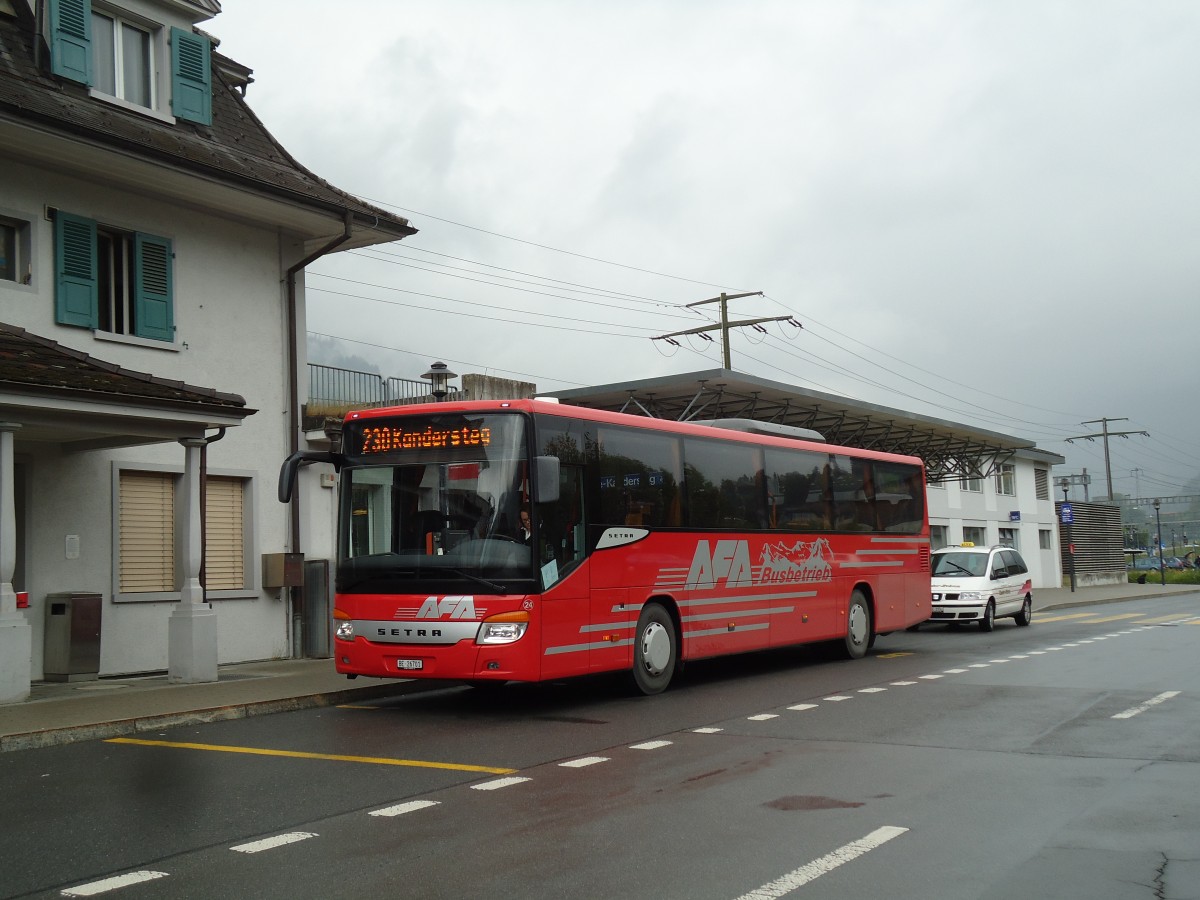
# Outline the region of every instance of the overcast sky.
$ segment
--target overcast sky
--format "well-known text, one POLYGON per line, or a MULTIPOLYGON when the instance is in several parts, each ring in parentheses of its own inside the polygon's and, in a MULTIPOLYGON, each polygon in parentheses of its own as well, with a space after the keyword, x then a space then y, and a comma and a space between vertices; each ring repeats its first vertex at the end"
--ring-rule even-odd
POLYGON ((223 14, 201 25, 221 41, 220 51, 255 71, 247 102, 295 158, 334 185, 409 218, 421 233, 403 242, 324 259, 309 268, 309 342, 323 360, 415 379, 437 358, 456 372, 485 372, 534 382, 546 391, 718 368, 721 345, 691 337, 676 348, 650 337, 707 324, 717 307, 685 308, 725 291, 764 291, 730 303, 731 319, 791 315, 803 325, 733 332, 734 370, 1027 438, 1069 460, 1054 476, 1089 470, 1092 500, 1106 495, 1103 442, 1064 442, 1103 427, 1151 433, 1110 442, 1114 491, 1163 497, 1200 490, 1200 8, 1196 0, 816 1, 608 0, 601 2, 498 0, 222 0, 223 14))

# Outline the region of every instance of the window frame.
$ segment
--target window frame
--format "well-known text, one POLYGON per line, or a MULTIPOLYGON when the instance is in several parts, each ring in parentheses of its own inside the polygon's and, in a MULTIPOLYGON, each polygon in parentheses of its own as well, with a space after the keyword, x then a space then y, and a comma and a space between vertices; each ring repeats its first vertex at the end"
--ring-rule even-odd
POLYGON ((148 347, 178 349, 175 320, 174 243, 172 239, 105 223, 60 209, 54 209, 55 319, 57 324, 90 329, 97 338, 133 343, 148 347), (111 268, 105 269, 105 259, 118 259, 132 267, 119 281, 111 268), (102 256, 101 249, 108 246, 121 246, 121 253, 102 256), (117 305, 123 309, 118 331, 115 312, 117 305))
POLYGON ((1016 496, 1016 468, 1014 464, 1008 463, 1003 463, 999 467, 995 475, 995 491, 998 496, 1016 496))
POLYGON ((162 55, 163 28, 106 5, 92 4, 91 11, 92 23, 91 36, 92 82, 90 92, 92 96, 109 101, 116 101, 119 105, 141 112, 159 113, 162 90, 158 83, 161 66, 157 63, 162 55), (144 74, 149 101, 144 104, 137 100, 130 99, 125 81, 125 50, 123 37, 125 27, 145 34, 146 56, 144 74), (113 91, 109 92, 96 86, 99 76, 99 60, 97 54, 100 43, 96 27, 96 18, 108 19, 111 23, 112 73, 113 91))
POLYGON ((0 225, 11 230, 12 236, 12 252, 13 258, 11 266, 15 277, 10 279, 0 275, 0 286, 9 289, 20 289, 27 292, 32 292, 36 289, 34 264, 37 250, 36 242, 37 234, 33 224, 34 218, 14 210, 0 207, 0 225))

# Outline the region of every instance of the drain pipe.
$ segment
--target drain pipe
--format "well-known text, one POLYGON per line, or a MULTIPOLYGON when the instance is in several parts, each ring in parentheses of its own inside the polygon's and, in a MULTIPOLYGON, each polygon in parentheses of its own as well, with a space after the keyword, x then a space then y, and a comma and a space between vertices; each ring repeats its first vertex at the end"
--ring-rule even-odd
MULTIPOLYGON (((287 299, 289 422, 289 455, 299 451, 301 422, 298 389, 298 324, 296 290, 296 275, 311 263, 350 239, 352 232, 352 212, 345 211, 343 221, 343 233, 286 270, 285 276, 287 299)), ((301 587, 288 587, 291 629, 292 658, 299 658, 302 652, 301 623, 301 587)), ((300 552, 300 491, 294 491, 289 505, 290 515, 290 547, 292 552, 300 552)))

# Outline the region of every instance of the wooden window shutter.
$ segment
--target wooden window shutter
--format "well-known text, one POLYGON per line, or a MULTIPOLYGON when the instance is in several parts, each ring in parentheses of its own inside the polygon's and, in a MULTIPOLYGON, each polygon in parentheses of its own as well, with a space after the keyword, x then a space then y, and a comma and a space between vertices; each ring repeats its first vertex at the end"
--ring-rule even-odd
POLYGON ((242 479, 208 476, 206 483, 206 505, 205 587, 209 590, 240 589, 245 588, 244 519, 244 483, 242 479))
POLYGON ((171 28, 172 87, 171 106, 175 117, 207 125, 212 125, 211 43, 206 39, 193 33, 177 28, 171 28))
POLYGON ((49 19, 51 54, 51 70, 54 74, 89 86, 93 84, 92 69, 91 33, 92 13, 90 0, 49 0, 49 19))
POLYGON ((97 227, 93 220, 67 214, 60 210, 54 216, 55 242, 56 289, 55 299, 56 321, 60 324, 96 328, 99 320, 97 247, 97 227))
POLYGON ((173 341, 174 335, 173 314, 173 256, 171 242, 167 239, 138 233, 135 238, 136 269, 135 322, 134 333, 140 337, 168 341, 173 341))
POLYGON ((120 591, 126 593, 173 591, 177 589, 175 573, 175 521, 174 478, 171 474, 125 471, 120 474, 119 519, 120 591))

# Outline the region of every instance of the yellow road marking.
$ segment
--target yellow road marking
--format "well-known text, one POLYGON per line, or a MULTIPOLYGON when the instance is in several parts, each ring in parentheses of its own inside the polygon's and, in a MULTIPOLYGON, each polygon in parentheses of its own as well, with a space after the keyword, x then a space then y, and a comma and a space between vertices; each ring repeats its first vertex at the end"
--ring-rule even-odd
POLYGON ((913 655, 913 652, 894 652, 890 653, 877 655, 877 658, 882 659, 889 659, 903 657, 913 655))
POLYGON ((382 707, 366 705, 342 704, 338 704, 335 708, 342 709, 371 710, 378 710, 382 707))
POLYGON ((1096 615, 1093 611, 1086 613, 1079 613, 1069 614, 1051 617, 1043 616, 1037 616, 1037 622, 1042 623, 1053 622, 1080 618, 1084 618, 1096 615))
POLYGON ((1142 613, 1134 613, 1130 614, 1124 614, 1090 620, 1084 624, 1095 624, 1104 623, 1139 617, 1142 613))
POLYGON ((1167 615, 1146 619, 1142 619, 1132 624, 1158 624, 1173 621, 1177 621, 1186 616, 1186 613, 1174 613, 1176 614, 1167 615))
POLYGON ((513 774, 517 769, 429 761, 355 756, 220 745, 127 738, 111 738, 104 742, 112 743, 151 746, 268 756, 364 763, 371 764, 440 769, 493 774, 513 774))

